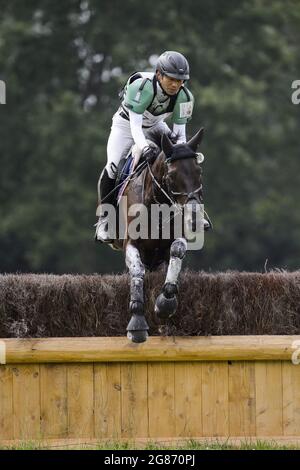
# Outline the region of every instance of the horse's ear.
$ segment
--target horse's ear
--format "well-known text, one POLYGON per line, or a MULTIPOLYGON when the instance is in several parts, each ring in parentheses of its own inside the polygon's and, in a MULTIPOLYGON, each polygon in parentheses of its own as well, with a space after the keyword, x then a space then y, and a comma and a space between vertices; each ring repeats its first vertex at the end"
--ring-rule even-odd
POLYGON ((173 152, 173 145, 168 136, 166 135, 168 134, 163 134, 162 136, 161 145, 162 149, 165 154, 167 158, 171 157, 171 156, 173 152))
POLYGON ((197 150, 197 148, 200 144, 203 138, 204 132, 204 128, 201 128, 187 143, 187 144, 195 153, 197 150))

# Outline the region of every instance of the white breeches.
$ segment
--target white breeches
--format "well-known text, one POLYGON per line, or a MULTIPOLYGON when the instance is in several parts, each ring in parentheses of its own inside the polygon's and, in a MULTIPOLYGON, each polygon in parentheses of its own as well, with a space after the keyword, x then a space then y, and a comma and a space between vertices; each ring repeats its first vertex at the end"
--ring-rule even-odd
MULTIPOLYGON (((113 116, 111 131, 107 145, 107 161, 106 168, 110 178, 114 178, 117 168, 122 156, 130 150, 134 143, 130 127, 130 122, 121 117, 117 113, 113 116)), ((171 132, 169 126, 164 122, 162 121, 150 128, 142 129, 146 138, 150 138, 153 131, 162 133, 167 133, 171 132)))

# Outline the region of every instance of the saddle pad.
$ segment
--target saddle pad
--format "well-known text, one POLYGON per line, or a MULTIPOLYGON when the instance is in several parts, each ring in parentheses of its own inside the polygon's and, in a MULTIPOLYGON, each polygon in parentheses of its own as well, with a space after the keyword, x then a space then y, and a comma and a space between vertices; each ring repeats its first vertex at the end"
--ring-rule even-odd
POLYGON ((121 185, 118 194, 117 200, 117 204, 119 204, 120 200, 129 181, 129 179, 125 179, 132 173, 133 165, 134 160, 133 159, 132 155, 129 155, 125 162, 124 166, 122 170, 122 174, 119 183, 121 185))

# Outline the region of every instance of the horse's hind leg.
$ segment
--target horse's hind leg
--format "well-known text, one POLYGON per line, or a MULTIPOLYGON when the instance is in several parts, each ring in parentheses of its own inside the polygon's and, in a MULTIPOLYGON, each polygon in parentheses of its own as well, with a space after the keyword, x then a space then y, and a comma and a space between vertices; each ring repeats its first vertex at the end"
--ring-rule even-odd
POLYGON ((173 315, 176 311, 178 303, 177 300, 178 289, 177 284, 178 279, 181 269, 183 260, 185 256, 187 248, 187 241, 183 238, 177 238, 172 244, 170 250, 170 257, 168 269, 166 278, 162 293, 157 297, 155 305, 155 313, 161 318, 167 318, 173 315))
POLYGON ((126 247, 126 264, 129 270, 131 283, 130 284, 130 302, 129 309, 132 316, 127 327, 127 336, 134 342, 140 343, 146 341, 148 334, 148 330, 149 328, 144 315, 144 291, 143 293, 145 268, 141 260, 138 249, 129 242, 126 247))

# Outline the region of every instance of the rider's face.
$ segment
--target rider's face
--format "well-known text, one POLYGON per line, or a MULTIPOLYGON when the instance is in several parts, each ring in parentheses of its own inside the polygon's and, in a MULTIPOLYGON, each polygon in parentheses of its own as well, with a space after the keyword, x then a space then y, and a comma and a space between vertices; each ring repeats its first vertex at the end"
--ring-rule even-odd
POLYGON ((173 95, 177 94, 180 88, 184 81, 174 78, 163 75, 159 72, 157 72, 157 77, 164 91, 169 95, 173 95))

